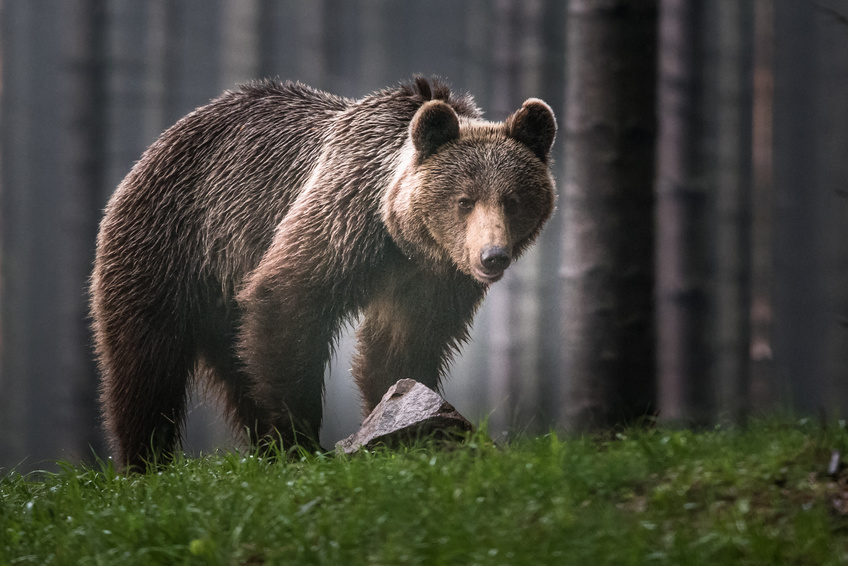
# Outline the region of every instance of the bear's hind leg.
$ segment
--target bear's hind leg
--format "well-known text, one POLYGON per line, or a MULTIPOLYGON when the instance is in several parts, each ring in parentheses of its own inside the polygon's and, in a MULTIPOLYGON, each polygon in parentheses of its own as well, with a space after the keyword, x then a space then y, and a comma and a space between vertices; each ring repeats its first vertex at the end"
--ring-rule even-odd
POLYGON ((112 334, 113 340, 99 332, 98 349, 103 379, 100 395, 107 427, 111 435, 119 467, 143 472, 148 465, 161 465, 171 459, 180 439, 180 431, 186 411, 187 388, 195 365, 195 356, 180 345, 174 335, 159 331, 157 342, 151 343, 150 334, 141 332, 134 336, 130 336, 131 325, 124 325, 120 335, 112 334))
POLYGON ((233 350, 234 335, 228 334, 226 337, 215 339, 203 350, 202 358, 209 371, 207 373, 222 396, 229 423, 237 434, 243 434, 251 447, 257 446, 261 434, 268 430, 270 426, 250 394, 251 382, 233 350))

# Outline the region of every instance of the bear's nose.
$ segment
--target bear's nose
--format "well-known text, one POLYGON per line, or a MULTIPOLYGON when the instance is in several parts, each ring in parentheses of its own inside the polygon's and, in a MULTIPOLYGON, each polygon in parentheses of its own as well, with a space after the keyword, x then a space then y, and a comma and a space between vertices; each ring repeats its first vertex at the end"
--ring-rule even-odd
POLYGON ((486 246, 481 253, 481 262, 484 268, 485 269, 490 272, 502 272, 508 267, 511 261, 510 255, 505 247, 497 246, 486 246))

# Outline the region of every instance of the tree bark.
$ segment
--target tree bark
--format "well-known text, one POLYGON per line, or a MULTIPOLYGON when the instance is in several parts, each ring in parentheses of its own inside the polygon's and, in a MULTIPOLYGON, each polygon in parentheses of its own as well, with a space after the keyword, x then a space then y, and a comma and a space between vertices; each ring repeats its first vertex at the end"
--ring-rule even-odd
MULTIPOLYGON (((560 292, 560 268, 558 260, 561 256, 561 241, 563 213, 560 199, 558 206, 536 244, 536 250, 540 259, 538 300, 540 301, 537 333, 539 341, 538 357, 536 361, 536 370, 538 374, 538 403, 536 414, 542 430, 550 429, 557 422, 562 411, 559 403, 562 377, 560 363, 560 354, 562 346, 561 309, 554 307, 560 292)), ((566 63, 566 38, 562 31, 566 26, 567 2, 544 2, 542 6, 541 23, 541 41, 542 55, 540 63, 538 96, 544 100, 555 110, 558 126, 558 133, 552 153, 552 168, 557 184, 557 194, 562 195, 565 181, 564 166, 565 85, 566 63)))
POLYGON ((657 180, 657 260, 658 363, 660 391, 660 412, 664 420, 706 423, 716 407, 715 389, 711 381, 712 347, 710 329, 711 278, 714 274, 710 261, 713 219, 710 214, 712 195, 706 179, 704 92, 706 81, 703 75, 704 52, 700 29, 703 22, 703 4, 677 0, 661 0, 660 37, 660 88, 659 92, 660 126, 657 180))
POLYGON ((751 243, 752 117, 753 0, 720 0, 708 4, 709 29, 716 31, 707 36, 707 47, 715 61, 707 93, 711 101, 710 110, 714 115, 709 162, 711 184, 715 185, 716 202, 715 243, 715 330, 716 362, 713 372, 716 387, 718 416, 734 422, 742 422, 750 410, 750 331, 752 255, 751 243))
POLYGON ((564 346, 562 353, 563 378, 568 381, 564 391, 565 425, 577 429, 605 427, 653 412, 655 401, 654 304, 653 293, 654 270, 653 181, 654 166, 657 3, 651 0, 571 0, 568 7, 567 50, 567 107, 565 123, 566 161, 561 206, 564 216, 562 261, 564 346))
POLYGON ((848 408, 848 355, 848 332, 838 321, 848 307, 848 270, 845 266, 848 235, 845 201, 838 194, 848 180, 848 100, 844 94, 848 86, 848 41, 845 28, 826 9, 839 10, 841 3, 823 1, 820 5, 803 3, 775 3, 775 55, 774 187, 775 195, 774 379, 795 407, 803 413, 824 412, 829 415, 844 415, 848 408))
POLYGON ((752 239, 750 329, 751 387, 750 385, 751 407, 761 408, 772 407, 776 401, 772 375, 773 351, 772 347, 773 267, 773 113, 774 91, 773 56, 773 3, 769 0, 754 0, 753 90, 752 129, 752 239))
POLYGON ((774 343, 775 361, 773 379, 779 397, 805 412, 820 410, 824 394, 824 332, 826 304, 818 273, 822 242, 820 213, 825 196, 816 182, 817 154, 818 149, 814 126, 817 120, 816 100, 817 88, 815 41, 815 11, 812 5, 792 2, 775 5, 775 83, 774 154, 775 228, 774 343))
POLYGON ((660 133, 657 184, 657 251, 658 349, 661 414, 665 420, 707 425, 720 416, 737 420, 747 411, 748 377, 750 270, 750 75, 751 3, 737 0, 720 0, 710 3, 694 3, 683 0, 661 0, 660 96, 660 133))
POLYGON ((94 369, 89 346, 85 289, 92 258, 96 215, 92 206, 102 171, 97 152, 102 146, 102 122, 95 118, 102 97, 103 71, 99 51, 105 16, 99 3, 77 0, 70 2, 53 2, 36 7, 29 3, 2 3, 0 54, 14 54, 3 63, 0 139, 0 215, 0 401, 0 466, 11 465, 21 472, 47 465, 43 460, 60 458, 75 461, 88 456, 100 445, 95 390, 94 369), (55 92, 62 92, 64 102, 58 105, 55 92))

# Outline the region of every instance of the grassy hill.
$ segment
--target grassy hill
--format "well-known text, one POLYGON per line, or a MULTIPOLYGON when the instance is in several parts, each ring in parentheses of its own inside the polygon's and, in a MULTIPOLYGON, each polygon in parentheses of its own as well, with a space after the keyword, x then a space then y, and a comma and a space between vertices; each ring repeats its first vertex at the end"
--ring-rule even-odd
POLYGON ((745 430, 680 431, 659 429, 627 431, 605 437, 562 438, 555 435, 523 439, 498 449, 480 433, 451 451, 424 444, 394 452, 380 451, 348 457, 305 455, 295 462, 273 463, 255 456, 226 454, 181 461, 163 471, 124 477, 103 466, 97 469, 65 466, 60 473, 0 477, 0 564, 376 564, 467 565, 560 564, 707 564, 845 564, 848 560, 848 472, 830 469, 834 451, 848 455, 848 433, 843 425, 773 422, 753 424, 745 430))

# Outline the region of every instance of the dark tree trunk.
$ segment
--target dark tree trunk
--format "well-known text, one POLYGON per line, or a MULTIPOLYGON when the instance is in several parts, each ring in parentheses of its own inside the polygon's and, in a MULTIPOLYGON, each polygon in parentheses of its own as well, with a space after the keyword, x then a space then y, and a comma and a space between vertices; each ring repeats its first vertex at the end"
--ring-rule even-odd
POLYGON ((568 426, 579 429, 604 427, 652 412, 655 404, 654 301, 653 297, 654 265, 653 175, 654 166, 657 3, 651 0, 571 0, 568 10, 567 47, 567 106, 565 125, 566 162, 560 204, 564 217, 562 272, 563 276, 562 317, 564 331, 563 372, 567 384, 562 401, 568 426))
POLYGON ((667 420, 708 421, 716 406, 715 390, 711 381, 712 347, 709 323, 712 268, 709 262, 712 242, 711 191, 706 181, 704 96, 706 80, 703 75, 704 53, 701 32, 704 3, 681 0, 660 0, 659 117, 660 126, 657 180, 657 262, 658 361, 661 416, 667 420))
POLYGON ((754 4, 754 25, 752 139, 752 217, 751 306, 750 310, 751 330, 750 346, 751 366, 751 406, 758 408, 771 407, 776 403, 772 372, 773 253, 773 136, 772 132, 773 120, 774 86, 773 63, 773 3, 758 0, 754 4))
MULTIPOLYGON (((540 428, 547 429, 557 422, 562 411, 559 403, 562 377, 560 358, 562 343, 561 319, 562 309, 556 307, 560 288, 560 268, 558 260, 561 256, 562 206, 558 207, 536 244, 540 259, 538 296, 539 300, 538 329, 539 348, 536 362, 538 375, 538 403, 536 414, 540 421, 540 428)), ((541 41, 542 55, 539 73, 539 87, 538 96, 550 104, 556 114, 558 125, 558 133, 553 150, 553 170, 557 185, 557 192, 561 203, 565 180, 564 169, 565 85, 566 38, 563 30, 566 26, 567 2, 545 2, 542 7, 541 22, 541 41)))
POLYGON ((750 409, 750 346, 751 262, 752 102, 753 0, 720 0, 708 4, 708 30, 715 30, 706 37, 707 52, 713 59, 707 91, 711 104, 707 107, 714 117, 710 133, 709 180, 715 187, 716 200, 715 223, 715 293, 713 326, 715 334, 716 361, 713 371, 716 393, 718 416, 737 422, 743 421, 750 409))
POLYGON ((96 104, 102 102, 103 68, 99 55, 106 17, 100 4, 81 0, 73 2, 27 3, 2 3, 0 55, 15 54, 3 62, 0 152, 3 160, 0 174, 0 393, 0 462, 15 465, 22 471, 46 465, 42 460, 60 458, 74 461, 89 455, 100 446, 93 366, 87 330, 86 283, 93 255, 93 239, 97 218, 93 205, 102 170, 99 162, 103 131, 96 104), (64 94, 61 103, 55 97, 56 91, 64 94))
POLYGON ((660 95, 660 132, 657 183, 657 251, 658 349, 661 414, 667 420, 708 424, 720 416, 738 421, 747 410, 748 376, 750 269, 750 192, 751 102, 750 42, 752 25, 750 1, 720 0, 709 3, 694 3, 683 0, 661 0, 660 95))
POLYGON ((324 23, 328 0, 312 0, 308 2, 284 3, 277 0, 259 0, 258 10, 259 18, 257 34, 258 54, 259 59, 257 72, 260 78, 278 78, 282 80, 298 80, 319 88, 326 87, 323 83, 326 73, 326 47, 324 23))
POLYGON ((848 305, 848 271, 845 252, 848 233, 846 202, 838 193, 848 182, 848 98, 844 94, 848 86, 848 33, 826 8, 837 9, 845 5, 837 2, 809 3, 775 3, 775 114, 774 128, 775 252, 774 327, 775 379, 786 387, 796 407, 804 413, 822 411, 844 415, 848 405, 847 365, 848 333, 839 321, 848 305))
POLYGON ((218 47, 221 64, 221 80, 223 88, 232 89, 238 84, 242 84, 259 78, 258 73, 260 68, 259 35, 260 0, 239 0, 235 2, 223 2, 221 13, 221 40, 218 47))
MULTIPOLYGON (((824 315, 824 366, 825 396, 821 402, 827 414, 844 419, 848 412, 848 98, 845 94, 848 87, 848 5, 843 0, 817 3, 815 45, 818 56, 816 64, 817 81, 816 100, 812 105, 818 110, 814 127, 818 133, 817 162, 815 169, 815 182, 821 197, 820 217, 818 221, 822 246, 820 265, 822 280, 820 284, 826 303, 824 315)), ((803 387, 803 383, 798 383, 795 387, 803 387)))

